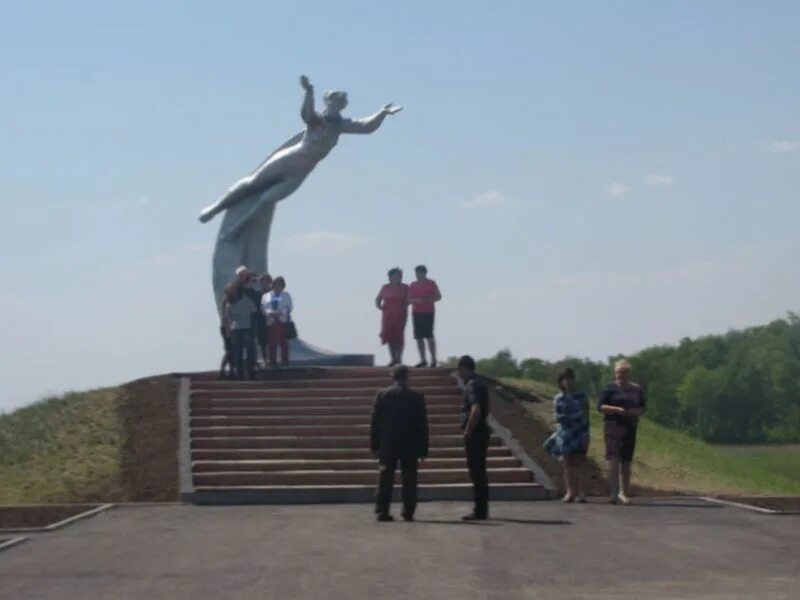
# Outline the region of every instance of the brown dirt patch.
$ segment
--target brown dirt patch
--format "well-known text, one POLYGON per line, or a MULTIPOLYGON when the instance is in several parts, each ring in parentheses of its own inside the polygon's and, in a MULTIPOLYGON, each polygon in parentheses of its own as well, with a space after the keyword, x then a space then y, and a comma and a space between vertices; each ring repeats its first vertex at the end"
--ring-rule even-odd
POLYGON ((124 427, 125 439, 121 452, 121 481, 125 500, 134 502, 143 501, 175 501, 179 499, 178 480, 178 424, 177 401, 178 379, 172 376, 158 376, 133 381, 121 387, 123 392, 119 401, 119 415, 124 427))
POLYGON ((19 506, 0 507, 0 529, 39 528, 48 526, 84 512, 97 508, 98 505, 87 504, 79 505, 53 505, 19 506))
MULTIPOLYGON (((564 494, 564 487, 561 464, 543 449, 543 443, 553 431, 548 424, 535 417, 519 403, 526 400, 520 400, 518 396, 492 390, 492 412, 498 422, 511 431, 512 434, 523 447, 527 454, 542 468, 558 489, 560 494, 564 494)), ((593 496, 606 494, 607 486, 602 471, 593 461, 589 460, 587 466, 587 494, 593 496)))
POLYGON ((800 496, 790 497, 785 497, 775 496, 771 497, 749 496, 721 496, 722 499, 749 505, 761 508, 783 512, 800 514, 800 496))

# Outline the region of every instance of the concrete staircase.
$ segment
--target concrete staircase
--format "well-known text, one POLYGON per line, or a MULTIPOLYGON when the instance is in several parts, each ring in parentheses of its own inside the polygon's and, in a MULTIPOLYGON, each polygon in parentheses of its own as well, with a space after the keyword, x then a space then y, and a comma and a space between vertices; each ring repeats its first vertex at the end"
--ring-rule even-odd
MULTIPOLYGON (((263 380, 255 382, 216 381, 209 375, 191 376, 188 387, 188 411, 187 452, 191 470, 181 491, 185 500, 201 504, 372 502, 377 478, 377 464, 369 449, 369 428, 371 409, 376 391, 391 383, 384 368, 302 368, 268 373, 263 380)), ((471 488, 464 458, 463 437, 459 429, 460 388, 448 369, 417 369, 412 372, 411 385, 425 394, 430 424, 430 457, 419 466, 419 494, 421 500, 470 500, 471 488)), ((541 499, 547 494, 498 437, 492 439, 489 457, 491 492, 494 500, 541 499)))

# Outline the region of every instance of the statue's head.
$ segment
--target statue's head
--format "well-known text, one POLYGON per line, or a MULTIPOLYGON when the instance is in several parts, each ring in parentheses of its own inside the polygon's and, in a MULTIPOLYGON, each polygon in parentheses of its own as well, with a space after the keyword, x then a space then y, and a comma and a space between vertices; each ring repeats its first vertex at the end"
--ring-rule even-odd
POLYGON ((323 99, 327 110, 333 112, 339 112, 345 109, 348 104, 347 92, 335 90, 333 91, 329 91, 324 94, 323 99))

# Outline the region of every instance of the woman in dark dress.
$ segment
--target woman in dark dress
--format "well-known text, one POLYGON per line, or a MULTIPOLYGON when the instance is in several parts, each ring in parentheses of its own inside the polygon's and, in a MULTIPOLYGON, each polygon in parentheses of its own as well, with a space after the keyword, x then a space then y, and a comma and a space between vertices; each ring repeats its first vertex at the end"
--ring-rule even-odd
POLYGON ((630 504, 631 465, 635 449, 639 418, 644 414, 646 403, 644 394, 640 386, 630 380, 631 364, 626 360, 620 360, 615 365, 615 380, 608 384, 601 395, 597 409, 604 414, 604 427, 605 453, 608 464, 608 473, 610 496, 609 502, 614 503, 630 504))

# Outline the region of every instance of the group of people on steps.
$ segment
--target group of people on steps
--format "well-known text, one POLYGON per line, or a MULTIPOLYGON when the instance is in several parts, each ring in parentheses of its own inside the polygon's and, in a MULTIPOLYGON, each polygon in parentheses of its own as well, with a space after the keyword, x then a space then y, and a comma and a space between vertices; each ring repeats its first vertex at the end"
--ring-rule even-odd
POLYGON ((223 292, 220 331, 224 345, 224 353, 218 377, 245 380, 256 378, 257 355, 260 349, 265 365, 275 368, 280 364, 285 366, 289 363, 289 340, 297 336, 291 317, 294 306, 291 294, 287 291, 285 278, 280 276, 273 279, 269 274, 258 274, 243 266, 239 266, 232 281, 227 284, 223 292), (280 363, 277 356, 280 349, 280 363))

